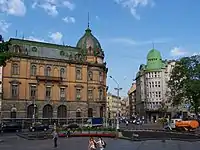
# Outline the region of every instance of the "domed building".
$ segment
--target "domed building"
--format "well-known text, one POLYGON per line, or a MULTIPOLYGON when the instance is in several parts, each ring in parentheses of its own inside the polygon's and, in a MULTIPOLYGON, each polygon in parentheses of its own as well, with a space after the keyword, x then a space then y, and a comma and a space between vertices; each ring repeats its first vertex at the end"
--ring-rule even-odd
POLYGON ((85 31, 84 35, 78 40, 76 46, 60 45, 51 43, 47 43, 14 38, 10 38, 10 51, 14 53, 19 54, 20 58, 12 58, 3 69, 3 73, 2 77, 3 87, 2 114, 3 118, 16 118, 43 119, 47 120, 54 119, 58 119, 66 123, 67 118, 73 119, 87 117, 105 117, 106 112, 106 84, 107 72, 108 70, 104 61, 104 52, 99 41, 97 39, 92 33, 91 29, 88 27, 85 31))
POLYGON ((143 116, 144 116, 147 122, 155 122, 163 115, 163 111, 168 111, 170 112, 166 112, 170 115, 171 114, 170 109, 171 103, 168 101, 167 96, 167 90, 168 92, 167 83, 168 79, 169 81, 170 74, 175 64, 175 61, 167 61, 162 59, 161 54, 158 50, 154 49, 153 49, 148 52, 146 65, 144 64, 140 65, 139 70, 136 76, 136 111, 138 115, 143 116))

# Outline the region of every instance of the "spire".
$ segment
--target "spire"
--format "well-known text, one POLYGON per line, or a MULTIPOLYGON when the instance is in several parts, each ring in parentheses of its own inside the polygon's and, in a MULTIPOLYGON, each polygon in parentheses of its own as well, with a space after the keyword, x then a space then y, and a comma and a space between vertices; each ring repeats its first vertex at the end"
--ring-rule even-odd
POLYGON ((89 16, 90 18, 89 13, 88 11, 88 26, 87 26, 89 30, 90 26, 90 20, 89 16))
POLYGON ((152 42, 153 50, 154 48, 154 42, 152 42))
POLYGON ((87 20, 88 18, 87 23, 88 21, 87 25, 87 29, 86 30, 85 29, 86 33, 91 33, 90 24, 90 20, 89 16, 90 18, 89 13, 88 11, 88 16, 87 20))

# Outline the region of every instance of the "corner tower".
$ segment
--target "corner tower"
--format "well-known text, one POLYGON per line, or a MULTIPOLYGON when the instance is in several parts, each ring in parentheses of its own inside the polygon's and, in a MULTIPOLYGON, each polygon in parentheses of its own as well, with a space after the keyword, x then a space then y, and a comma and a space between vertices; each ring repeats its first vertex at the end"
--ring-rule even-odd
POLYGON ((92 33, 92 31, 89 26, 89 23, 87 28, 88 29, 86 29, 84 34, 79 40, 77 43, 76 47, 81 49, 87 57, 87 61, 90 62, 101 64, 103 64, 104 56, 104 52, 101 47, 100 43, 97 39, 92 33))

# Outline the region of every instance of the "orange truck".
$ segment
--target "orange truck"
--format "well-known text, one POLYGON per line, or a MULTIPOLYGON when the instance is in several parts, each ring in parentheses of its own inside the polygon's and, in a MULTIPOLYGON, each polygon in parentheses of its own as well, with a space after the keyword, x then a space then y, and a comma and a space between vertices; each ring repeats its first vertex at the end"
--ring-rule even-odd
POLYGON ((167 128, 167 129, 181 131, 191 131, 199 127, 199 122, 195 120, 189 120, 185 121, 181 119, 172 119, 167 128))

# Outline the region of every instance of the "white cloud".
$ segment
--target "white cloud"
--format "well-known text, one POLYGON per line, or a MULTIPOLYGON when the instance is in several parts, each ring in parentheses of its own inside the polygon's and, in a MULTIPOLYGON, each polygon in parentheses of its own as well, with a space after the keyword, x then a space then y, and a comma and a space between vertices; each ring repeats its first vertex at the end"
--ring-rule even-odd
POLYGON ((137 10, 139 7, 154 6, 154 4, 155 4, 153 0, 114 0, 116 3, 121 5, 126 8, 128 8, 133 16, 138 20, 140 20, 140 15, 137 14, 137 10))
POLYGON ((32 36, 28 36, 30 37, 24 39, 34 41, 41 42, 48 42, 43 39, 32 36))
POLYGON ((187 54, 188 52, 183 49, 184 48, 179 47, 175 47, 170 51, 172 57, 173 56, 182 56, 187 54))
POLYGON ((67 7, 68 9, 73 10, 75 9, 75 4, 74 4, 69 1, 65 1, 64 0, 63 5, 67 7))
POLYGON ((193 56, 198 55, 200 55, 200 52, 197 52, 193 53, 193 56))
POLYGON ((170 41, 172 39, 168 38, 162 38, 150 40, 144 41, 136 41, 130 38, 112 38, 108 40, 111 42, 127 45, 146 45, 155 43, 156 44, 166 43, 170 41))
POLYGON ((75 23, 76 21, 74 17, 64 17, 62 20, 67 23, 75 23))
POLYGON ((54 32, 56 33, 50 33, 49 37, 51 38, 53 42, 58 44, 62 42, 61 41, 63 36, 63 34, 59 32, 54 32))
POLYGON ((26 13, 26 7, 24 3, 24 0, 0 0, 0 12, 6 13, 10 15, 19 16, 24 16, 26 13))
POLYGON ((57 16, 59 12, 58 8, 62 7, 66 7, 70 10, 73 10, 75 8, 75 4, 72 3, 72 2, 65 0, 66 1, 60 0, 34 0, 33 5, 32 3, 32 8, 40 7, 40 8, 44 9, 45 12, 49 15, 53 16, 57 16))
POLYGON ((0 32, 4 32, 4 33, 8 31, 6 30, 10 27, 11 23, 9 23, 4 20, 0 20, 0 32))

